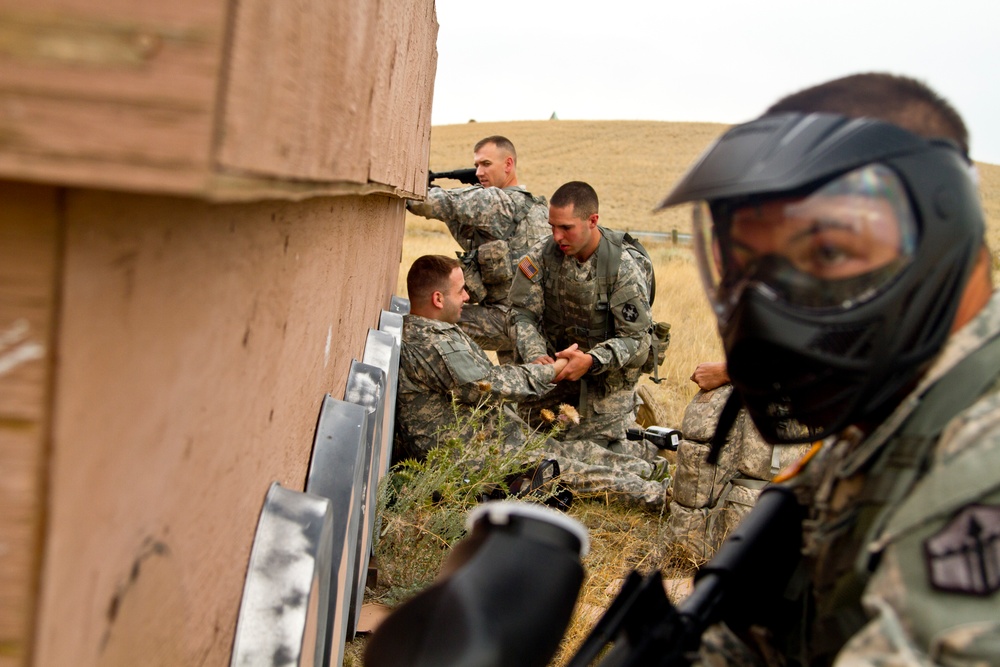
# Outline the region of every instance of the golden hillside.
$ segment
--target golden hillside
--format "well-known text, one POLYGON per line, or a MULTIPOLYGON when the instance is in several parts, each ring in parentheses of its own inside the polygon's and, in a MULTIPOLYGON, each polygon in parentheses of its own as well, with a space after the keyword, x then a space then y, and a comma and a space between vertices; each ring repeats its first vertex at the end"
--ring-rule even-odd
MULTIPOLYGON (((562 183, 575 179, 589 182, 599 194, 601 224, 616 229, 666 232, 675 229, 689 231, 689 213, 687 207, 656 213, 652 209, 693 161, 728 126, 720 124, 641 121, 573 121, 551 120, 479 123, 432 127, 429 169, 443 171, 472 166, 472 146, 481 138, 496 134, 508 137, 517 148, 519 181, 535 194, 548 197, 562 183)), ((643 379, 655 392, 673 426, 678 426, 685 406, 697 389, 688 379, 697 362, 722 358, 713 321, 688 247, 641 238, 657 265, 657 292, 653 317, 672 324, 672 342, 660 374, 667 379, 659 387, 643 379)), ((442 223, 409 215, 397 293, 405 295, 405 274, 415 257, 429 253, 450 254, 458 249, 442 223)), ((1000 250, 1000 166, 979 163, 978 168, 990 230, 988 236, 992 248, 1000 250)), ((441 182, 446 188, 458 185, 453 182, 441 182)), ((994 270, 1000 265, 994 250, 994 270)))

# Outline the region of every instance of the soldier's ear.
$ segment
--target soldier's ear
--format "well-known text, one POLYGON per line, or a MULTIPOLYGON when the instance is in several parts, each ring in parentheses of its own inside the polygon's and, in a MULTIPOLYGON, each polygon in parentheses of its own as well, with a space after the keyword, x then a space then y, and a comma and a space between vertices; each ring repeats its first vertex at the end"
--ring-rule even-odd
POLYGON ((439 308, 443 308, 444 303, 444 299, 442 291, 434 291, 431 295, 431 303, 434 307, 439 308))

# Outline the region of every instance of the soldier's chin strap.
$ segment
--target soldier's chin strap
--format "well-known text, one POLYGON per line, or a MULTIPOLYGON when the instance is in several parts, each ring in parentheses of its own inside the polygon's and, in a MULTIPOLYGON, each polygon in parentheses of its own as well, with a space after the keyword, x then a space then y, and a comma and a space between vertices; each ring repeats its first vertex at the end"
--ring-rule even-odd
POLYGON ((730 394, 721 412, 713 435, 709 442, 710 448, 706 458, 706 464, 717 465, 721 451, 725 444, 728 436, 735 423, 742 405, 742 401, 738 392, 734 389, 730 394))

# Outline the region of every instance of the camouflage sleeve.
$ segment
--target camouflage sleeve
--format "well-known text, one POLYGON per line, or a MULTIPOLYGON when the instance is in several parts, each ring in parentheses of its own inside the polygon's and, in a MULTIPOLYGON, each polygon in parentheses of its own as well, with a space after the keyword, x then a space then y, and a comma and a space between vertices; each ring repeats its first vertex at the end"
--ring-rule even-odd
POLYGON ((477 231, 493 239, 503 237, 513 225, 517 207, 510 194, 501 189, 493 187, 487 188, 476 185, 467 187, 452 189, 444 189, 436 186, 429 189, 424 202, 408 201, 407 208, 416 215, 444 221, 455 238, 464 249, 468 250, 467 243, 472 239, 473 233, 477 231))
POLYGON ((447 374, 441 374, 444 389, 453 392, 459 401, 468 404, 477 404, 485 394, 514 401, 546 394, 553 386, 551 382, 555 375, 554 367, 541 365, 494 365, 476 344, 456 328, 450 332, 450 336, 443 337, 435 342, 433 347, 441 361, 441 365, 447 374))
POLYGON ((478 383, 480 390, 487 389, 493 396, 515 401, 543 395, 555 387, 551 383, 555 375, 555 369, 554 365, 530 364, 512 365, 513 364, 494 366, 485 381, 489 383, 490 387, 484 387, 482 382, 478 383))
POLYGON ((838 653, 837 664, 868 665, 925 664, 959 665, 1000 664, 1000 474, 1000 394, 992 393, 950 423, 936 449, 941 455, 891 516, 878 543, 884 546, 879 563, 861 599, 870 620, 838 653))
POLYGON ((514 272, 514 276, 509 294, 511 306, 507 316, 508 330, 515 341, 521 359, 530 361, 548 353, 546 342, 541 333, 541 324, 544 307, 543 273, 544 267, 542 256, 546 241, 542 241, 534 246, 518 265, 514 272))
POLYGON ((610 296, 610 306, 615 322, 615 330, 616 336, 597 345, 589 352, 598 358, 606 370, 635 366, 646 358, 650 345, 651 314, 644 278, 638 265, 628 252, 624 252, 615 289, 610 296))

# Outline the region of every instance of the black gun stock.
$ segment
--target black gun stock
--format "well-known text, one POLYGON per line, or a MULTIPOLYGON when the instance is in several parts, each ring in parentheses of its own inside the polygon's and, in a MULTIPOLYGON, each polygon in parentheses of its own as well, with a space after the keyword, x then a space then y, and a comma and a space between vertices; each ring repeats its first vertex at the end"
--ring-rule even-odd
POLYGON ((709 626, 725 620, 736 632, 754 624, 769 625, 783 612, 785 590, 799 560, 801 546, 803 510, 791 490, 773 485, 762 492, 754 508, 728 537, 713 559, 697 572, 692 593, 676 607, 667 599, 659 570, 644 576, 632 571, 619 593, 566 667, 587 667, 609 642, 615 643, 599 665, 603 667, 669 667, 692 664, 696 659, 702 635, 709 626))
POLYGON ((447 179, 456 180, 464 184, 471 185, 479 184, 475 168, 466 168, 443 172, 437 172, 429 171, 428 176, 428 188, 436 181, 440 179, 447 179))

